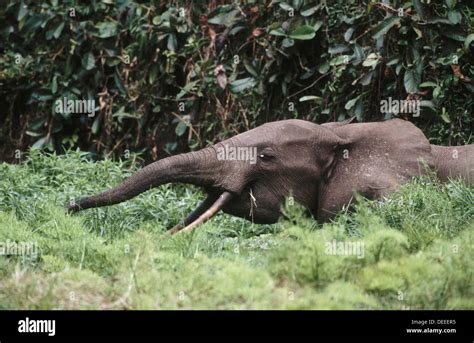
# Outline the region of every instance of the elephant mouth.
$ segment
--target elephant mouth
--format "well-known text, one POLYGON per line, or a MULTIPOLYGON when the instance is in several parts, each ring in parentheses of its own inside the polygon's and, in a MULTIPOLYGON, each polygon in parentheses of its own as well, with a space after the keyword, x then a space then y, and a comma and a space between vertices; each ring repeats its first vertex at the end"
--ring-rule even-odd
POLYGON ((217 196, 225 192, 229 192, 233 197, 221 208, 224 213, 243 218, 250 221, 255 224, 272 224, 277 222, 281 216, 281 207, 284 203, 284 197, 279 198, 279 194, 270 191, 271 187, 268 183, 262 182, 262 180, 257 178, 253 178, 246 183, 241 190, 223 189, 225 188, 215 189, 207 189, 206 191, 217 196))
POLYGON ((247 197, 250 204, 250 212, 247 214, 239 211, 241 217, 254 219, 253 208, 257 206, 254 198, 252 194, 252 189, 255 183, 251 182, 245 187, 239 191, 223 188, 207 188, 206 191, 209 195, 182 223, 176 225, 167 232, 173 234, 182 231, 190 231, 214 217, 218 212, 222 210, 227 213, 232 213, 234 208, 234 202, 242 203, 247 201, 247 197))

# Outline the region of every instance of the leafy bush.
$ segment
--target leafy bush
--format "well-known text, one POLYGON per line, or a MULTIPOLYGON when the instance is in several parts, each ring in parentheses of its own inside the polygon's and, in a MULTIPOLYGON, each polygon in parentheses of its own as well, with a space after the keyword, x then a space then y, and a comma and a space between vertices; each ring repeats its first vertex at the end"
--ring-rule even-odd
POLYGON ((382 119, 398 115, 417 122, 435 142, 456 144, 469 141, 473 126, 474 85, 473 46, 474 9, 471 3, 453 0, 369 2, 360 0, 314 2, 305 0, 226 2, 215 1, 205 2, 175 1, 171 7, 168 2, 112 1, 81 3, 74 1, 8 1, 0 7, 0 90, 1 122, 0 141, 6 158, 12 159, 13 150, 31 145, 61 152, 63 148, 77 147, 100 155, 147 151, 146 159, 205 145, 267 121, 289 118, 299 118, 321 122, 356 116, 361 121, 382 119), (381 113, 380 100, 389 99, 420 99, 423 107, 419 119, 403 113, 381 113), (64 99, 94 99, 98 108, 95 116, 56 112, 55 100, 64 99))

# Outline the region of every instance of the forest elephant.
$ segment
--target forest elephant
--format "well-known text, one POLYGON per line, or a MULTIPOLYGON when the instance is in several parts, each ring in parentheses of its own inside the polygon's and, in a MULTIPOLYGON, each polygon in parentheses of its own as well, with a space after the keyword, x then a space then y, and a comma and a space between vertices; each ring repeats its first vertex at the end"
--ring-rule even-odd
POLYGON ((455 147, 444 147, 431 145, 421 130, 410 122, 399 119, 370 123, 330 123, 319 125, 308 121, 292 119, 268 123, 198 151, 168 157, 147 165, 115 187, 99 194, 83 198, 67 207, 72 212, 84 209, 116 204, 132 198, 143 192, 166 183, 186 183, 203 187, 208 196, 182 223, 176 225, 170 232, 174 233, 182 229, 189 230, 210 218, 219 211, 248 219, 256 223, 273 223, 278 220, 286 197, 291 194, 296 201, 308 209, 319 223, 326 222, 345 206, 351 203, 355 192, 370 199, 380 198, 416 176, 423 175, 431 167, 443 182, 452 177, 459 177, 472 184, 474 178, 474 145, 455 147))

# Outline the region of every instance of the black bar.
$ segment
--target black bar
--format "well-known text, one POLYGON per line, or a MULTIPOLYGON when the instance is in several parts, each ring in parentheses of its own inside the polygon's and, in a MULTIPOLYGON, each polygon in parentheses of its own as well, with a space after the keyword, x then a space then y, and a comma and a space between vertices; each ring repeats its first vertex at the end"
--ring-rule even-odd
POLYGON ((455 342, 459 340, 473 342, 474 334, 473 326, 474 320, 473 311, 0 311, 0 339, 2 343, 11 341, 15 338, 41 337, 51 339, 69 336, 148 336, 187 335, 197 336, 228 335, 236 336, 249 335, 305 336, 388 337, 398 337, 411 340, 437 340, 455 342), (55 329, 54 336, 50 336, 46 333, 19 332, 20 321, 23 321, 23 330, 31 320, 55 320, 55 329), (432 332, 408 333, 407 329, 433 330, 432 332), (434 329, 455 329, 455 333, 451 332, 433 333, 434 329))

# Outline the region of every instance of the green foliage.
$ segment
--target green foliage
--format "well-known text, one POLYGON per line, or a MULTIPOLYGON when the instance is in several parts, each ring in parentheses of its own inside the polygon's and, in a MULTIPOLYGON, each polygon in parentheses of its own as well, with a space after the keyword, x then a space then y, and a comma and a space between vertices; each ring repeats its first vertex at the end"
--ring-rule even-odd
POLYGON ((417 122, 435 142, 464 143, 469 141, 473 126, 473 78, 474 10, 469 1, 444 2, 440 0, 407 2, 396 0, 385 3, 354 0, 316 2, 308 1, 236 2, 218 6, 216 2, 144 2, 124 0, 81 3, 74 1, 26 1, 8 1, 0 9, 0 96, 2 129, 0 139, 10 158, 13 150, 31 145, 56 151, 77 146, 96 154, 110 153, 121 155, 127 150, 151 153, 146 158, 202 146, 271 120, 298 118, 322 122, 356 116, 359 121, 376 120, 398 115, 417 122), (418 98, 423 106, 419 119, 400 113, 380 113, 380 101, 390 97, 395 99, 418 98), (55 100, 65 99, 94 99, 98 110, 93 118, 83 114, 56 112, 55 100))
POLYGON ((221 214, 194 231, 173 236, 165 234, 165 230, 183 218, 196 204, 200 195, 182 187, 163 186, 121 204, 105 208, 87 210, 73 215, 66 214, 62 206, 72 197, 94 193, 116 183, 135 169, 137 163, 126 161, 114 163, 110 161, 90 162, 84 153, 70 152, 66 155, 44 155, 33 149, 21 165, 0 164, 0 248, 4 250, 6 242, 31 242, 37 245, 37 254, 0 255, 0 309, 336 309, 473 309, 474 234, 473 189, 454 181, 442 186, 435 180, 420 179, 406 185, 383 202, 360 201, 354 212, 341 213, 332 223, 319 226, 306 216, 302 208, 289 199, 285 207, 288 220, 274 225, 255 225, 240 219, 221 214), (339 244, 360 247, 362 250, 330 250, 339 244))

